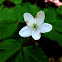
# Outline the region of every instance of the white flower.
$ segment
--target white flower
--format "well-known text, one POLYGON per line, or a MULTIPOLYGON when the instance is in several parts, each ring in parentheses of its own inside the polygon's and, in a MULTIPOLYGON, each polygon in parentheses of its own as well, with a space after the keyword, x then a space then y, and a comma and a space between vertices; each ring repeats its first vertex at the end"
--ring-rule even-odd
POLYGON ((52 25, 47 23, 44 23, 45 15, 46 14, 42 11, 39 11, 37 14, 36 18, 34 18, 31 14, 27 13, 24 13, 24 19, 27 25, 28 26, 23 27, 19 32, 19 35, 22 37, 27 37, 32 36, 34 40, 39 40, 41 36, 40 32, 41 33, 45 33, 48 32, 52 30, 52 25))

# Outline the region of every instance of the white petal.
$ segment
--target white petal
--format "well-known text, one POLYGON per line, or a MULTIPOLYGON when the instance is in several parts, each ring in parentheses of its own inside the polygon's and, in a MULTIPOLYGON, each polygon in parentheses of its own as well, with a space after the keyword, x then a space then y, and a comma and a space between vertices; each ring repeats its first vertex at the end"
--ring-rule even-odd
POLYGON ((32 36, 34 40, 39 40, 41 36, 41 35, 39 30, 34 31, 36 30, 32 31, 32 36))
POLYGON ((52 30, 52 25, 47 23, 43 23, 40 27, 40 32, 43 33, 48 32, 52 30))
POLYGON ((28 26, 23 27, 19 32, 19 35, 22 37, 28 37, 32 35, 32 32, 28 26))
POLYGON ((45 18, 45 14, 44 11, 40 11, 37 13, 37 17, 38 21, 37 19, 38 22, 42 24, 43 23, 45 18), (41 22, 39 22, 39 21, 40 21, 41 22))
POLYGON ((33 27, 33 24, 36 24, 36 19, 31 20, 27 25, 30 27, 33 27))
POLYGON ((35 18, 29 13, 24 13, 24 19, 26 23, 27 21, 27 23, 35 18))

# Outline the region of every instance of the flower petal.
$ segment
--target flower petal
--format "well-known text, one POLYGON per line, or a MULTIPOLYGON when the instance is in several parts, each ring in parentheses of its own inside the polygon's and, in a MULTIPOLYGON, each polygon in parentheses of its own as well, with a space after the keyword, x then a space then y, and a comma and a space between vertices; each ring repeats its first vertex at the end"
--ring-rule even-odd
POLYGON ((37 14, 37 22, 38 22, 42 24, 43 23, 45 18, 45 14, 44 11, 39 11, 37 14))
POLYGON ((29 13, 24 13, 24 19, 26 23, 27 23, 35 18, 29 13))
POLYGON ((39 40, 41 36, 40 31, 39 30, 36 30, 32 31, 32 36, 34 40, 39 40))
POLYGON ((32 35, 32 33, 31 29, 27 26, 23 27, 19 32, 19 35, 22 37, 28 37, 32 35))
POLYGON ((33 24, 36 24, 36 19, 31 20, 27 25, 30 27, 33 27, 33 24))
POLYGON ((43 33, 48 32, 52 30, 52 25, 47 23, 43 23, 40 27, 40 32, 43 33))

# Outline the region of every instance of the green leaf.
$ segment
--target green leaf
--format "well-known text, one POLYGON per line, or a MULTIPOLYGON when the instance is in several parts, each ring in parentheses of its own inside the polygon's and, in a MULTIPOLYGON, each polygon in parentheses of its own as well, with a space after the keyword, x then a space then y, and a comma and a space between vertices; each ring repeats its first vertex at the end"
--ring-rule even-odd
POLYGON ((19 5, 17 5, 14 7, 12 9, 17 18, 17 20, 21 22, 22 23, 24 23, 24 16, 23 18, 24 13, 28 12, 29 13, 30 13, 35 17, 37 13, 40 9, 35 5, 31 5, 30 3, 26 3, 22 4, 21 6, 19 5))
POLYGON ((24 62, 23 59, 22 51, 20 52, 11 60, 8 62, 24 62))
POLYGON ((17 39, 20 44, 22 45, 26 42, 26 38, 24 38, 18 37, 17 39))
POLYGON ((59 6, 61 7, 56 9, 56 15, 57 13, 56 18, 58 20, 62 20, 62 6, 59 6))
POLYGON ((22 52, 18 52, 20 53, 16 55, 15 58, 10 61, 11 62, 21 62, 19 61, 24 62, 48 62, 47 58, 43 51, 41 51, 43 50, 35 46, 31 46, 29 47, 24 47, 23 49, 23 54, 21 54, 22 52))
POLYGON ((25 47, 24 50, 24 62, 48 62, 46 55, 44 53, 40 48, 34 46, 32 47, 25 47))
POLYGON ((17 20, 17 18, 14 13, 13 10, 6 8, 2 9, 0 11, 0 19, 3 20, 7 20, 9 22, 16 22, 17 20))
POLYGON ((13 55, 15 55, 13 54, 17 52, 17 50, 12 51, 8 52, 10 51, 1 51, 0 54, 0 62, 4 62, 13 55))
POLYGON ((0 62, 4 62, 14 55, 21 47, 21 46, 16 40, 10 39, 9 40, 5 40, 5 41, 0 43, 0 62))
POLYGON ((3 5, 1 5, 0 8, 0 10, 5 6, 3 5))
POLYGON ((52 24, 53 28, 51 32, 45 33, 44 36, 45 37, 58 42, 61 47, 62 45, 62 36, 61 31, 62 33, 62 26, 61 22, 62 24, 61 19, 62 21, 61 17, 59 18, 58 19, 58 14, 56 14, 55 9, 50 7, 48 9, 44 9, 46 16, 45 14, 46 19, 45 17, 45 22, 52 24))
MULTIPOLYGON (((53 19, 52 20, 50 20, 51 22, 50 23, 52 24, 53 28, 52 31, 44 34, 45 37, 58 42, 60 46, 62 46, 62 33, 61 32, 62 32, 62 24, 61 24, 62 22, 61 19, 55 19, 56 20, 55 23, 53 19)), ((49 20, 50 18, 53 17, 53 15, 50 18, 49 17, 47 18, 49 20), (49 19, 48 18, 49 18, 49 19)), ((46 21, 46 20, 45 20, 46 21)))
POLYGON ((12 36, 14 34, 18 27, 18 23, 9 23, 5 21, 7 20, 2 21, 4 22, 0 22, 0 39, 5 39, 12 36))
POLYGON ((2 4, 4 1, 5 0, 0 0, 0 4, 2 4))
POLYGON ((21 62, 19 61, 24 62, 32 62, 30 61, 35 62, 48 62, 47 58, 43 51, 42 52, 42 48, 41 50, 40 48, 36 46, 32 46, 22 47, 20 43, 13 39, 10 39, 6 40, 0 43, 0 62, 5 62, 6 60, 10 61, 8 62, 21 62), (12 58, 11 57, 13 58, 10 60, 8 60, 8 59, 12 58), (15 53, 15 57, 14 55, 15 53))
POLYGON ((61 47, 62 45, 62 34, 59 33, 54 30, 52 30, 52 31, 44 34, 45 37, 58 42, 61 47))
POLYGON ((61 8, 57 8, 56 11, 58 14, 62 15, 62 6, 59 7, 61 8))
POLYGON ((33 14, 31 15, 35 17, 38 11, 39 13, 40 9, 40 8, 35 5, 33 5, 29 3, 25 3, 23 4, 23 8, 25 11, 26 12, 33 14))
POLYGON ((56 13, 54 8, 50 7, 49 8, 44 10, 45 12, 45 22, 49 23, 54 24, 54 23, 56 20, 56 13))
POLYGON ((62 32, 62 20, 56 20, 55 24, 54 25, 54 29, 57 31, 62 32))
POLYGON ((22 2, 22 0, 9 0, 12 1, 16 4, 21 4, 22 2))
POLYGON ((0 9, 0 39, 5 39, 12 36, 18 28, 17 18, 14 13, 13 10, 6 8, 2 8, 4 9, 0 9))
POLYGON ((21 22, 22 23, 24 23, 23 15, 25 10, 23 10, 23 7, 19 5, 16 5, 16 6, 12 8, 12 9, 14 13, 17 18, 17 20, 21 22))

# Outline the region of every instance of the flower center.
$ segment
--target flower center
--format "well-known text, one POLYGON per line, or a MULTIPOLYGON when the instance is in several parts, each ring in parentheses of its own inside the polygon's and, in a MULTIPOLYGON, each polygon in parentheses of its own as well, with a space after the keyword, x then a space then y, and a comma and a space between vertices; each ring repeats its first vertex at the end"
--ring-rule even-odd
POLYGON ((36 30, 37 26, 34 22, 33 26, 36 30))

